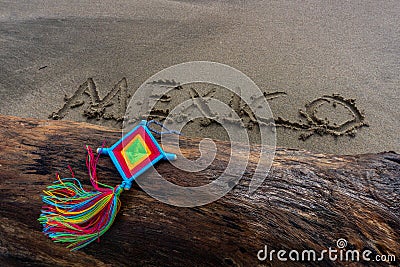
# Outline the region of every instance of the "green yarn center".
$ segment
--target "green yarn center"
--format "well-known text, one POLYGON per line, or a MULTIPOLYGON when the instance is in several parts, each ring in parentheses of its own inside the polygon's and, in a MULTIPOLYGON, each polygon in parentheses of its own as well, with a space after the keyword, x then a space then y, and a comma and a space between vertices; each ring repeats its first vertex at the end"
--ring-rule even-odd
POLYGON ((147 153, 146 149, 143 145, 141 141, 141 140, 138 139, 134 141, 133 144, 126 149, 125 153, 131 163, 134 164, 145 156, 147 155, 147 153))

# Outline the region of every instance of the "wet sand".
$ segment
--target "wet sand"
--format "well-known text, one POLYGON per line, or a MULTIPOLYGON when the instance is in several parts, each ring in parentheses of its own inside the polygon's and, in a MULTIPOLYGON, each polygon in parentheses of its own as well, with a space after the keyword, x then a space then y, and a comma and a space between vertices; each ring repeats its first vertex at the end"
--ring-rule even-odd
MULTIPOLYGON (((281 146, 307 149, 319 152, 346 154, 376 152, 392 150, 400 152, 399 132, 400 40, 400 4, 396 1, 355 1, 329 4, 324 1, 280 1, 267 4, 261 1, 224 1, 217 3, 209 1, 122 1, 117 4, 107 1, 94 5, 87 1, 68 2, 56 1, 0 1, 0 113, 26 117, 46 118, 59 111, 81 86, 91 78, 101 100, 122 80, 128 97, 149 77, 164 68, 187 61, 202 60, 220 62, 234 67, 251 77, 266 95, 277 124, 277 144, 281 146), (310 110, 318 109, 318 116, 344 135, 338 135, 322 127, 304 130, 301 125, 310 125, 310 110), (352 120, 356 122, 348 130, 338 127, 352 120)), ((86 113, 88 98, 82 98, 64 111, 63 119, 86 121, 119 127, 118 117, 86 113)), ((187 128, 187 135, 198 135, 224 139, 218 126, 209 122, 199 121, 187 128)), ((190 98, 190 86, 183 88, 185 93, 172 93, 170 101, 159 103, 164 111, 183 100, 190 98)), ((194 88, 204 95, 214 88, 214 87, 194 88)), ((241 109, 230 96, 225 102, 241 109)))

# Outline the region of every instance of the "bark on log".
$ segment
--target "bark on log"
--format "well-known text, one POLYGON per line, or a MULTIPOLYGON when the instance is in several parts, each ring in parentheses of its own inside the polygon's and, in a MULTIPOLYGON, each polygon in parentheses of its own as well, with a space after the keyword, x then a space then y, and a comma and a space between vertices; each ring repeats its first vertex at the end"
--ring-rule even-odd
MULTIPOLYGON (((84 148, 86 144, 96 147, 105 139, 111 145, 122 136, 119 131, 88 124, 63 121, 47 121, 4 116, 0 116, 0 188, 1 192, 0 227, 0 266, 40 265, 45 266, 100 266, 104 265, 163 266, 250 266, 264 265, 283 266, 289 264, 278 260, 259 262, 256 253, 266 245, 271 249, 301 250, 310 249, 320 251, 329 247, 336 248, 336 240, 344 237, 348 242, 347 249, 370 249, 375 254, 394 254, 400 258, 400 155, 393 152, 348 156, 327 155, 289 149, 278 148, 270 174, 259 189, 252 195, 248 195, 248 185, 255 167, 255 162, 250 163, 240 183, 226 196, 211 204, 194 208, 180 208, 164 204, 149 196, 137 186, 121 195, 122 207, 112 227, 100 240, 77 252, 71 252, 62 245, 54 243, 42 234, 40 225, 37 220, 42 204, 40 196, 43 189, 55 180, 55 173, 59 171, 62 177, 70 176, 66 165, 71 166, 83 184, 89 185, 85 163, 86 153, 84 148)), ((157 165, 156 170, 176 184, 186 184, 190 181, 197 181, 195 185, 207 182, 223 171, 227 159, 228 142, 216 141, 219 153, 209 170, 200 174, 183 173, 166 162, 157 165)), ((117 185, 121 178, 108 157, 102 157, 98 167, 99 179, 106 184, 117 185)), ((186 138, 181 148, 184 155, 197 157, 199 140, 186 138)), ((308 266, 358 265, 363 263, 332 262, 326 258, 321 262, 306 262, 308 266)), ((306 263, 290 262, 290 266, 300 266, 306 263)), ((252 150, 256 151, 260 148, 253 145, 252 150)), ((371 261, 372 266, 380 264, 371 261)), ((152 174, 146 173, 150 180, 152 174)))

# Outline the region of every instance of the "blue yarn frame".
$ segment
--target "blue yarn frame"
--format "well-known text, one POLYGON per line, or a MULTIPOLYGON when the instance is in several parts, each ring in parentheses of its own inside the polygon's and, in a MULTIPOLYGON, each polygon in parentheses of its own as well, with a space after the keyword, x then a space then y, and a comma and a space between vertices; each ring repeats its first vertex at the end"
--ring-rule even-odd
POLYGON ((100 150, 102 154, 108 154, 124 181, 130 183, 154 165, 159 161, 163 159, 176 159, 176 155, 169 153, 167 154, 161 147, 147 126, 147 121, 143 120, 127 134, 122 137, 122 138, 109 148, 102 148, 97 150, 100 150), (113 151, 117 146, 132 134, 140 127, 143 127, 145 131, 150 137, 153 142, 160 153, 160 155, 151 161, 141 169, 131 176, 127 177, 115 155, 113 151))

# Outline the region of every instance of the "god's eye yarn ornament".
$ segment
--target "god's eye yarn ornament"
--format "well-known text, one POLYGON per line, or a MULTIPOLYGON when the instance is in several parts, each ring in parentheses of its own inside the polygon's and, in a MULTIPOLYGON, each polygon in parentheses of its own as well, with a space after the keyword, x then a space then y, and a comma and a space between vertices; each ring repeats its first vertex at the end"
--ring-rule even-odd
POLYGON ((70 243, 67 247, 73 250, 77 250, 96 240, 108 230, 114 221, 121 205, 119 196, 124 189, 129 191, 132 181, 162 159, 175 160, 177 155, 164 152, 150 131, 160 134, 171 133, 180 134, 174 131, 158 132, 148 127, 152 122, 164 128, 160 123, 153 121, 142 121, 135 128, 109 148, 99 148, 95 157, 91 148, 86 146, 88 154, 86 162, 90 179, 95 190, 88 191, 83 188, 79 180, 75 178, 72 171, 72 178, 60 178, 57 173, 58 181, 47 187, 42 198, 45 204, 42 208, 41 214, 38 220, 43 226, 43 232, 55 242, 70 243), (113 187, 98 182, 96 167, 100 154, 108 154, 124 180, 120 185, 113 187))

